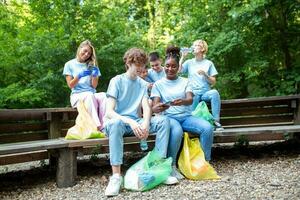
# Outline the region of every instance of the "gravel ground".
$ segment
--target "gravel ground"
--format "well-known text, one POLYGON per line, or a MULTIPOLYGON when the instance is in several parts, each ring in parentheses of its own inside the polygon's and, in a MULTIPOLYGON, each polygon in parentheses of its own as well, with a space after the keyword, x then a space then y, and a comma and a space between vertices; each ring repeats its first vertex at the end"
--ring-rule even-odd
MULTIPOLYGON (((249 148, 235 148, 231 146, 216 146, 213 150, 213 160, 211 164, 222 178, 216 181, 193 181, 185 179, 177 185, 173 186, 160 185, 152 190, 145 192, 134 192, 123 189, 119 196, 110 199, 183 199, 300 199, 300 147, 299 143, 277 143, 269 145, 262 144, 248 147, 249 148)), ((55 184, 55 170, 49 171, 47 168, 47 163, 43 163, 43 166, 38 162, 0 167, 0 199, 90 199, 107 199, 104 195, 104 191, 108 181, 108 177, 110 173, 107 156, 103 156, 95 161, 85 160, 81 160, 78 165, 78 182, 74 187, 68 188, 57 188, 55 184)), ((125 170, 136 161, 137 155, 132 153, 126 155, 126 163, 123 167, 125 170)), ((144 156, 140 153, 138 157, 144 156)))

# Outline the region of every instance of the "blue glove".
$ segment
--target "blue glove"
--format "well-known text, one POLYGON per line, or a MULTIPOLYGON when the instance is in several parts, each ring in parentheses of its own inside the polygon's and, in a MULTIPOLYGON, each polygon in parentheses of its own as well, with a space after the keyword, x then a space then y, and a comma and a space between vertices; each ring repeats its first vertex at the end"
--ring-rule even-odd
POLYGON ((86 70, 81 72, 78 74, 78 79, 82 78, 83 77, 91 75, 92 72, 90 70, 86 70))
POLYGON ((99 73, 99 71, 98 67, 93 67, 92 70, 92 75, 93 77, 97 77, 99 73))

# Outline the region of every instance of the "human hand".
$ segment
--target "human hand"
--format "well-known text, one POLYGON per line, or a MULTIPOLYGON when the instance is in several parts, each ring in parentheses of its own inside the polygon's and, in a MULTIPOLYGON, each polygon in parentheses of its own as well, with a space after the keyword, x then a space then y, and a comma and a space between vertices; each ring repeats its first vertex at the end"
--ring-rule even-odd
POLYGON ((160 102, 156 104, 152 107, 152 112, 155 113, 159 113, 164 111, 170 107, 171 106, 160 102))
POLYGON ((173 101, 172 100, 171 105, 175 106, 179 106, 183 105, 183 100, 181 99, 177 99, 173 101))
POLYGON ((137 138, 142 139, 143 139, 144 135, 144 131, 140 124, 134 120, 133 119, 129 119, 128 125, 129 123, 129 125, 133 131, 133 132, 137 138))
POLYGON ((97 77, 99 73, 99 71, 98 67, 94 67, 92 68, 92 72, 91 72, 93 77, 97 77))
POLYGON ((153 86, 154 83, 149 83, 148 86, 149 89, 151 90, 153 86))
POLYGON ((198 74, 201 75, 203 75, 207 77, 208 76, 205 71, 204 71, 200 69, 199 71, 198 69, 198 74))
POLYGON ((78 79, 79 79, 83 77, 91 75, 92 72, 89 70, 83 70, 85 71, 81 71, 78 75, 78 79))
POLYGON ((184 59, 189 53, 188 51, 182 51, 181 54, 184 59))

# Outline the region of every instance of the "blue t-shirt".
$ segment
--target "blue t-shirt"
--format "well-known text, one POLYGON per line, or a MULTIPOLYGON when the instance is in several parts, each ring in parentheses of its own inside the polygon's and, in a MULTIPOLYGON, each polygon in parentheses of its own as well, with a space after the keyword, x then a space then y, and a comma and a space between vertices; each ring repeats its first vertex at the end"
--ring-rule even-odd
POLYGON ((167 77, 166 76, 164 69, 163 69, 159 72, 157 72, 151 68, 152 69, 148 69, 148 75, 147 77, 152 81, 150 82, 155 82, 163 78, 163 77, 167 77))
POLYGON ((180 72, 187 73, 188 73, 188 77, 192 85, 193 89, 193 93, 197 95, 200 95, 210 90, 211 88, 210 84, 205 76, 203 75, 197 74, 200 69, 207 73, 210 76, 214 76, 218 74, 218 73, 212 61, 205 59, 198 61, 194 58, 188 60, 183 63, 182 71, 180 72))
MULTIPOLYGON (((190 83, 189 83, 187 78, 179 77, 175 80, 170 80, 166 78, 164 78, 154 83, 151 93, 151 98, 160 97, 162 103, 163 103, 177 99, 182 99, 186 98, 186 93, 188 92, 192 92, 192 89, 190 83)), ((172 117, 172 116, 177 117, 186 117, 191 116, 191 112, 192 112, 191 106, 187 106, 184 105, 180 106, 171 106, 166 110, 162 113, 165 115, 172 117)))
MULTIPOLYGON (((88 67, 86 63, 82 63, 78 62, 76 58, 67 62, 64 67, 63 74, 64 76, 69 75, 73 77, 78 76, 79 73, 83 71, 88 69, 88 67)), ((72 90, 71 94, 85 92, 89 91, 94 93, 96 92, 95 88, 92 87, 91 82, 91 76, 87 76, 80 78, 78 83, 77 84, 72 90)), ((99 70, 98 76, 101 76, 100 69, 99 70)))
POLYGON ((118 75, 111 79, 111 80, 108 87, 107 93, 107 97, 111 97, 115 99, 116 99, 116 103, 115 112, 123 116, 125 116, 135 120, 139 118, 138 113, 140 112, 138 112, 141 106, 141 104, 143 97, 144 97, 148 98, 147 89, 147 82, 142 79, 139 77, 133 80, 128 77, 126 73, 123 74, 119 75, 118 75))

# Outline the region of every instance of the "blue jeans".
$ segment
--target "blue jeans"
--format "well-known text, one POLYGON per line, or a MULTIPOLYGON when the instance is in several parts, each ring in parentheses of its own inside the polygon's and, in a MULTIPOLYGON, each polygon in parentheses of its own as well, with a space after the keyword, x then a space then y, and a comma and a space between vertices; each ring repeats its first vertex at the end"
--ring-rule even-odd
MULTIPOLYGON (((123 162, 123 153, 124 149, 123 144, 123 136, 133 136, 134 134, 130 126, 121 120, 117 119, 112 119, 105 125, 104 130, 109 139, 110 165, 121 165, 123 162)), ((168 141, 169 141, 170 126, 169 119, 164 116, 156 116, 151 118, 149 130, 149 133, 156 133, 155 149, 158 151, 161 156, 165 158, 167 154, 168 141)), ((143 120, 142 117, 136 121, 141 124, 143 120)))
POLYGON ((194 111, 200 101, 202 100, 206 102, 210 102, 211 104, 212 115, 215 121, 220 121, 220 115, 221 101, 220 96, 218 91, 214 89, 213 89, 199 95, 195 95, 193 99, 193 101, 192 108, 194 111))
POLYGON ((173 161, 173 165, 176 161, 177 154, 179 150, 181 144, 183 131, 184 131, 199 135, 201 146, 204 152, 205 158, 207 161, 211 160, 211 149, 213 141, 213 128, 210 123, 205 120, 193 116, 183 117, 177 118, 172 116, 171 118, 170 116, 170 137, 168 151, 168 156, 171 156, 174 162, 173 161))

